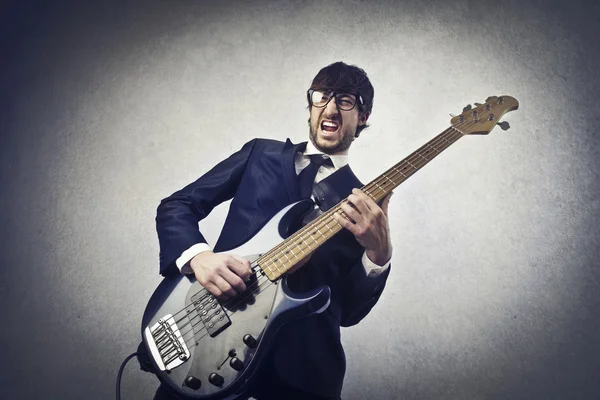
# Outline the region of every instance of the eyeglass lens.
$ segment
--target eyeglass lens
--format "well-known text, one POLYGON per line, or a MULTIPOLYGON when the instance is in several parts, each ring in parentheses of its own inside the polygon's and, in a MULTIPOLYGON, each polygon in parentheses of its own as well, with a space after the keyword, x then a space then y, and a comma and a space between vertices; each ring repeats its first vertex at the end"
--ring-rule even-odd
MULTIPOLYGON (((335 101, 338 107, 342 110, 351 110, 355 106, 356 102, 356 98, 353 94, 345 93, 336 93, 335 96, 335 101)), ((312 91, 311 99, 313 106, 320 108, 325 106, 329 101, 333 92, 312 91)))

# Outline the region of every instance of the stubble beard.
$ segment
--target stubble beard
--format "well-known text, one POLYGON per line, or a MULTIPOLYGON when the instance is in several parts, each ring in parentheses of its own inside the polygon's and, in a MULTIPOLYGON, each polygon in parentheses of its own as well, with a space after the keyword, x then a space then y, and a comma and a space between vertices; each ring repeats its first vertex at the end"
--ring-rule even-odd
POLYGON ((352 132, 348 131, 344 131, 342 137, 338 142, 326 147, 322 146, 318 143, 318 130, 319 126, 318 122, 313 128, 310 117, 308 121, 309 129, 309 137, 314 146, 321 151, 326 154, 335 154, 343 151, 348 149, 355 138, 356 129, 352 132))

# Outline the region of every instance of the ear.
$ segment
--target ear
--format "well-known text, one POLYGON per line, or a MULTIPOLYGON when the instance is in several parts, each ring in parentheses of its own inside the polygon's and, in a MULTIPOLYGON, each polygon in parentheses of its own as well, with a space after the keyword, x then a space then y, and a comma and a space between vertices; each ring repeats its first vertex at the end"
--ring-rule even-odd
POLYGON ((369 112, 365 112, 359 114, 358 126, 362 126, 366 124, 370 114, 369 112))

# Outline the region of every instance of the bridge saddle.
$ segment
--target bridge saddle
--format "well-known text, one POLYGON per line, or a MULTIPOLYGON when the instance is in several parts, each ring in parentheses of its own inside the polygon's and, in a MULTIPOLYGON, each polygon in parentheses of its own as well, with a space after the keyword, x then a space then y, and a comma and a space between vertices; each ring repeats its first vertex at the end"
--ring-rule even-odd
POLYGON ((172 315, 168 314, 151 327, 145 329, 145 335, 151 353, 156 363, 161 371, 170 371, 183 363, 191 356, 188 348, 172 315))

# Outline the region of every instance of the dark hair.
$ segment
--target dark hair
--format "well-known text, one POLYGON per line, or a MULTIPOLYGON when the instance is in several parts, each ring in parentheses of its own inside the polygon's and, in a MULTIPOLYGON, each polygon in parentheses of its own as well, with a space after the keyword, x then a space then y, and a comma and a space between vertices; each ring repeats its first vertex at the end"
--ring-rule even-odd
MULTIPOLYGON (((339 92, 347 92, 356 93, 363 98, 363 104, 357 103, 360 113, 371 113, 374 95, 374 89, 365 71, 357 66, 345 64, 344 62, 335 62, 321 69, 313 80, 310 89, 321 90, 329 90, 339 92)), ((357 135, 369 125, 365 125, 357 127, 357 135)))

